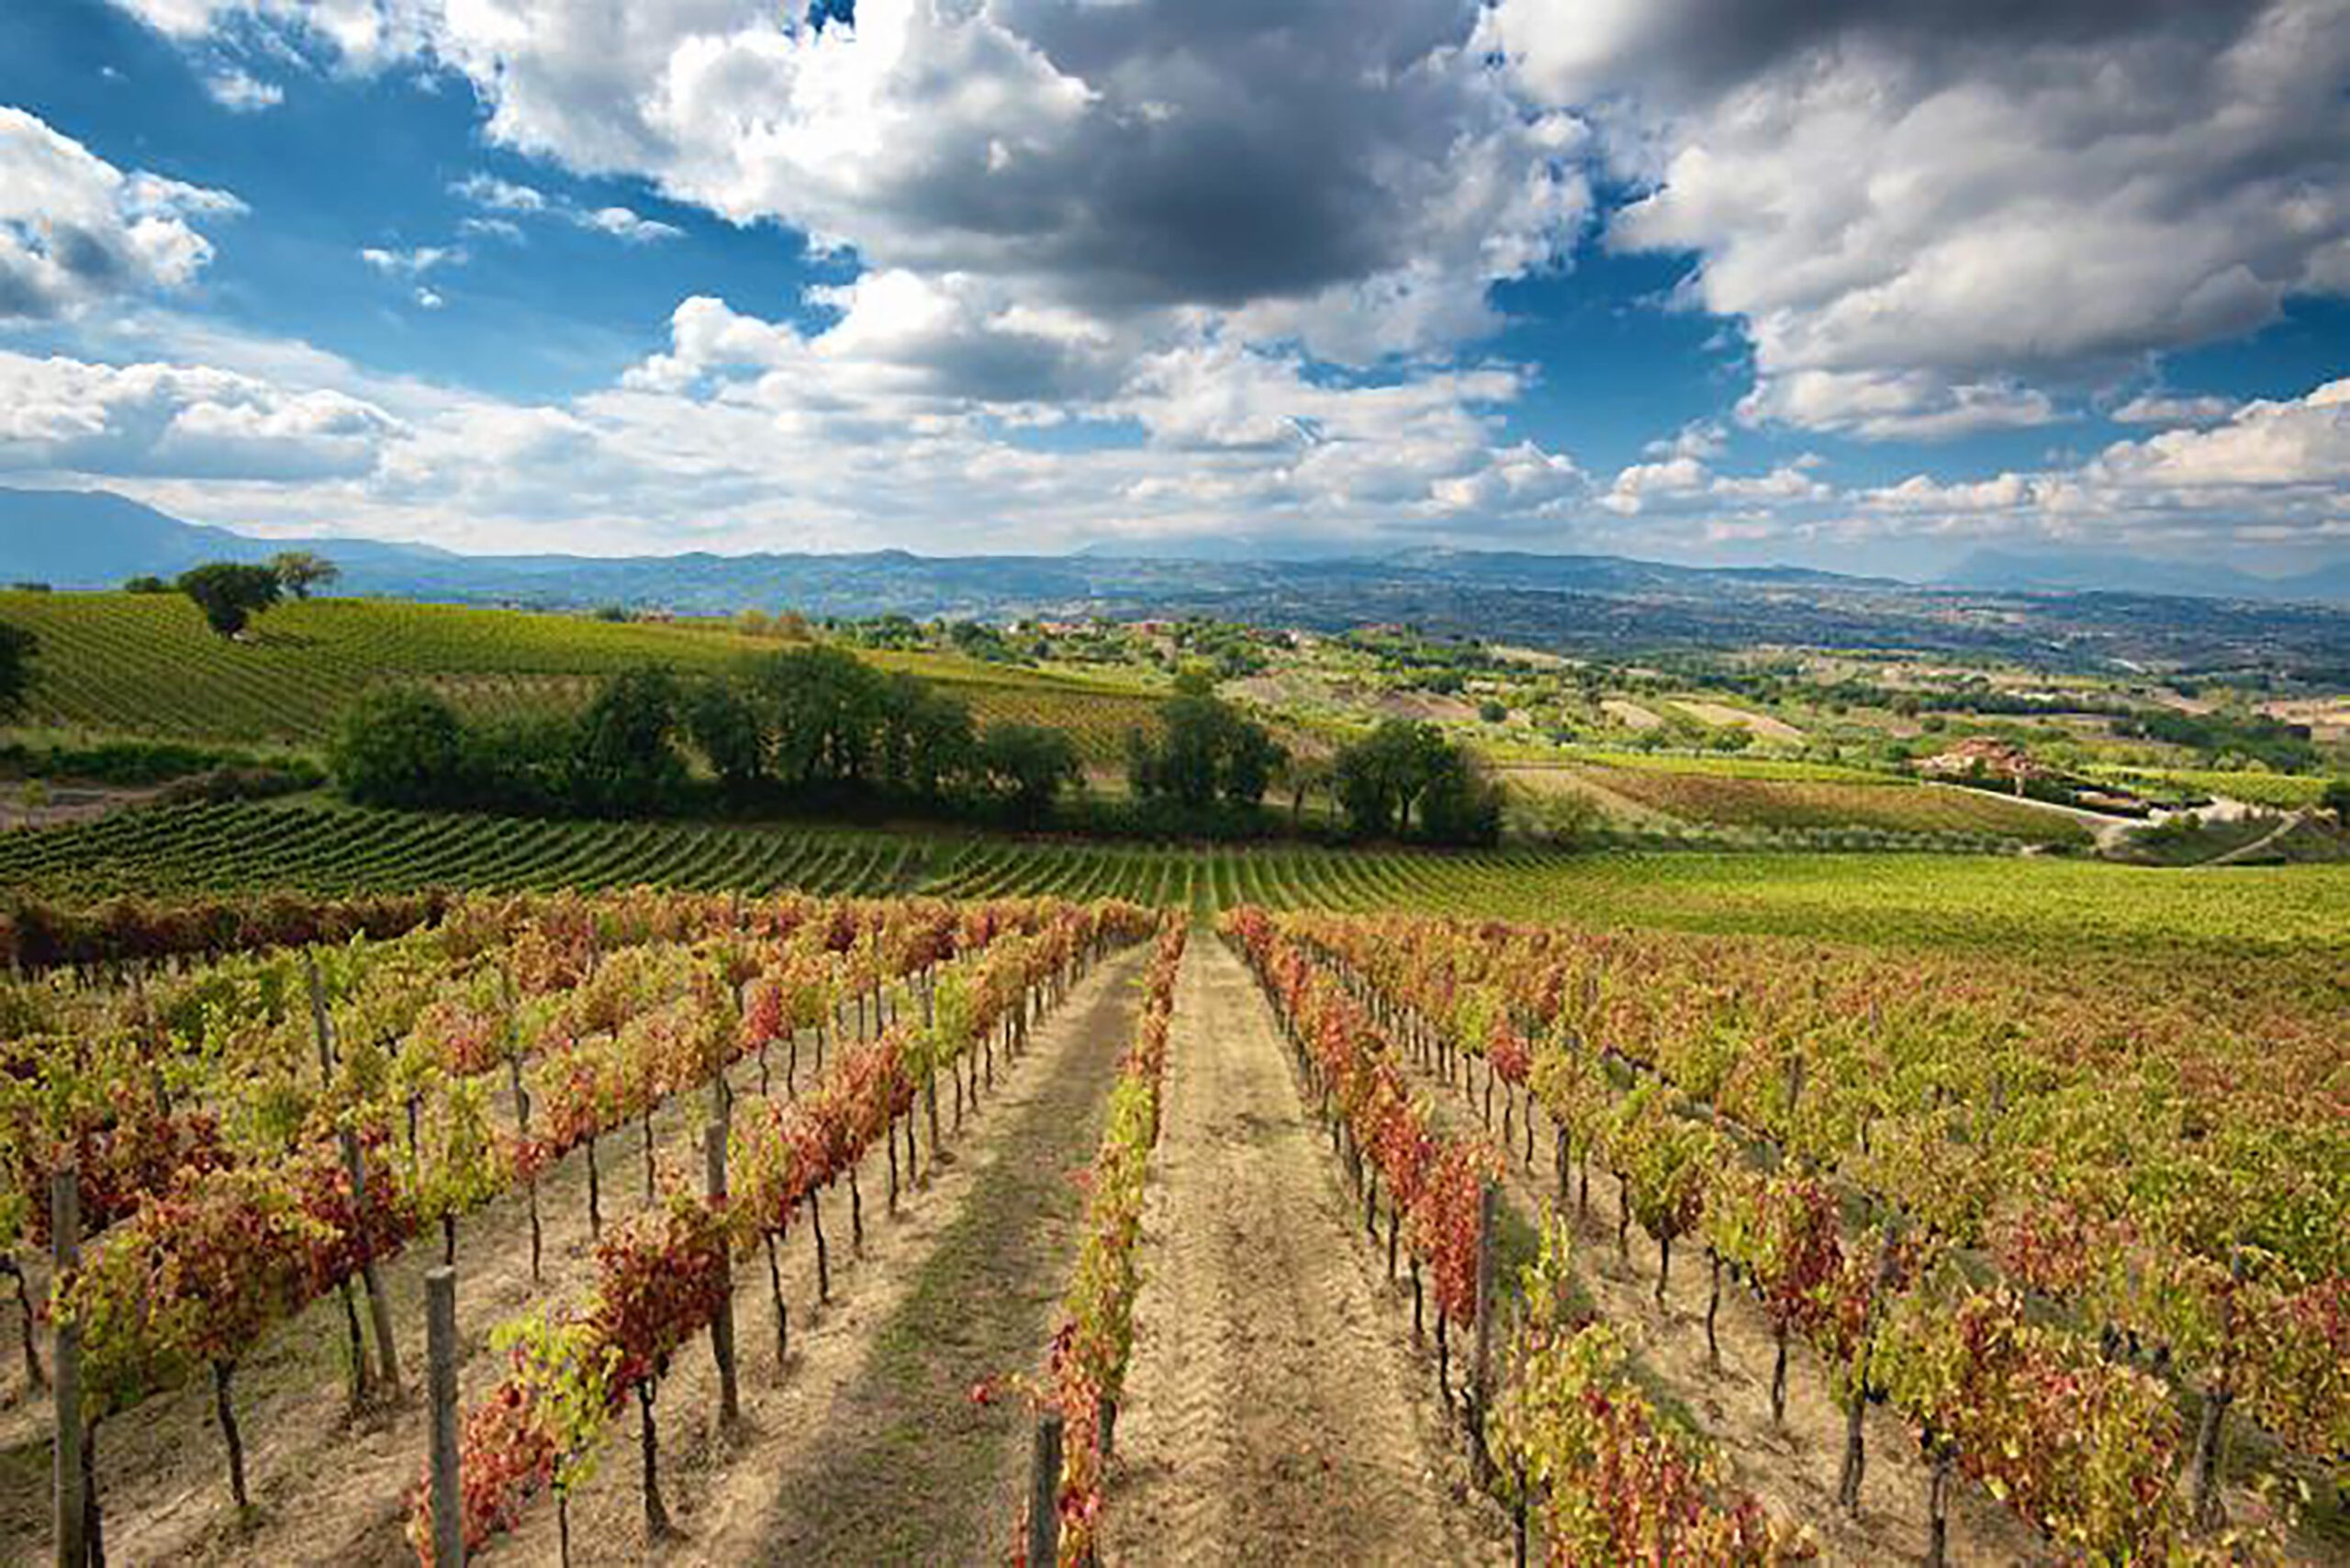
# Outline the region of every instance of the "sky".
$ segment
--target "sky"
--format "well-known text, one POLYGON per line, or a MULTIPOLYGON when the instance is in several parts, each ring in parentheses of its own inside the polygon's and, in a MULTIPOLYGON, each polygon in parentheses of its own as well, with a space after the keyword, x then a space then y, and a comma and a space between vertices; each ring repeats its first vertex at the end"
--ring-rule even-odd
POLYGON ((0 9, 0 485, 113 488, 193 521, 280 535, 407 538, 468 551, 1354 549, 1445 544, 1935 575, 1975 551, 2138 554, 2284 576, 2350 557, 2350 0, 8 0, 0 9))

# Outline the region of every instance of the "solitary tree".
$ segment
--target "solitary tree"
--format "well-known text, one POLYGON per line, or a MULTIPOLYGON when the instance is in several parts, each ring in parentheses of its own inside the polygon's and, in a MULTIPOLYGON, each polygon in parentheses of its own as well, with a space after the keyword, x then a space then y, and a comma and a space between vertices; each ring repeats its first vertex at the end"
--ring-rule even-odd
POLYGON ((282 586, 276 572, 267 566, 212 562, 194 568, 180 577, 176 586, 200 608, 212 630, 222 637, 234 637, 244 630, 252 617, 278 603, 282 586))
POLYGON ((341 569, 330 560, 309 551, 286 551, 274 555, 269 564, 284 590, 298 599, 307 599, 314 588, 322 588, 341 579, 341 569))
POLYGON ((173 592, 173 585, 162 577, 151 575, 139 575, 129 578, 123 584, 123 592, 134 595, 161 595, 173 592))

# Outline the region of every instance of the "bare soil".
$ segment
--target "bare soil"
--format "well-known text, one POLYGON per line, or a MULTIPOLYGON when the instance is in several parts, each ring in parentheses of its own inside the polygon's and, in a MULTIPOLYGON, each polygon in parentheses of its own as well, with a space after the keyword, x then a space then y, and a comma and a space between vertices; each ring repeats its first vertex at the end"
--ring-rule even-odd
POLYGON ((1274 1018, 1242 964, 1218 942, 1194 941, 1179 979, 1160 1148, 1155 1157, 1142 1245, 1147 1274, 1137 1301, 1135 1347, 1110 1485, 1104 1558, 1120 1562, 1466 1562, 1508 1559, 1499 1512, 1470 1495, 1465 1458, 1435 1390, 1432 1365, 1410 1345, 1408 1303, 1393 1294, 1355 1225, 1329 1147, 1308 1118, 1274 1018))

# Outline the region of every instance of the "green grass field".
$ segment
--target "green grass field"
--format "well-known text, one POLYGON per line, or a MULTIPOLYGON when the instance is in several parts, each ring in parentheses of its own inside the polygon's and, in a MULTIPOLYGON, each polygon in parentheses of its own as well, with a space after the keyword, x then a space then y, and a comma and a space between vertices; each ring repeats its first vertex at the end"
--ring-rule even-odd
POLYGON ((250 803, 142 810, 50 832, 0 834, 0 885, 68 901, 287 888, 330 893, 442 886, 488 889, 662 885, 762 892, 794 887, 827 892, 1115 896, 1209 913, 1240 903, 1356 910, 1390 908, 1593 925, 1784 935, 1876 946, 2143 954, 2178 946, 2252 957, 2350 947, 2350 865, 2164 871, 2053 859, 1908 855, 1342 851, 1292 846, 1214 849, 703 824, 555 823, 250 803))

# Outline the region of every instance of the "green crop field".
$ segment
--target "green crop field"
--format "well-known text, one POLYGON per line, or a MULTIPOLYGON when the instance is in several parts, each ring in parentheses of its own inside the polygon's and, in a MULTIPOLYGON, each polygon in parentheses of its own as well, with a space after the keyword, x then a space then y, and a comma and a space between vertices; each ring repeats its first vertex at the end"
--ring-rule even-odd
POLYGON ((286 888, 329 893, 442 887, 490 889, 664 885, 688 889, 1004 895, 1116 896, 1208 913, 1249 902, 1276 908, 1398 909, 1597 925, 1783 935, 1873 945, 2149 953, 2174 946, 2255 956, 2340 949, 2350 935, 2350 865, 2199 869, 2171 874, 2103 864, 2009 857, 1676 853, 1567 855, 1527 849, 1451 854, 1399 850, 1360 852, 1292 846, 1215 849, 677 823, 585 823, 251 803, 149 809, 44 832, 0 834, 0 885, 69 902, 286 888))
POLYGON ((1774 829, 1855 826, 1892 831, 1976 834, 2047 845, 2087 845, 2091 835, 2082 823, 2062 813, 1975 790, 1932 788, 1887 777, 1855 782, 1590 766, 1574 771, 1606 791, 1681 821, 1728 826, 1774 829))
POLYGON ((729 633, 672 626, 607 623, 582 618, 409 603, 330 600, 287 603, 257 619, 247 639, 230 643, 210 633, 193 605, 178 595, 0 593, 0 622, 29 631, 41 641, 27 722, 33 725, 223 741, 318 740, 353 699, 378 682, 408 679, 443 685, 462 699, 477 689, 487 702, 559 700, 581 678, 651 659, 696 669, 715 669, 764 645, 729 633))
MULTIPOLYGON (((0 622, 27 629, 40 640, 34 689, 20 722, 30 728, 232 743, 320 743, 350 702, 375 685, 405 681, 432 687, 466 711, 485 715, 580 706, 602 676, 649 660, 699 673, 720 671, 779 644, 710 624, 611 623, 582 617, 389 601, 325 600, 286 603, 258 618, 245 639, 230 643, 210 633, 192 604, 178 595, 0 593, 0 622)), ((980 722, 1013 718, 1069 732, 1089 762, 1108 763, 1122 756, 1125 732, 1155 712, 1156 700, 1144 689, 934 655, 869 655, 884 667, 908 668, 968 699, 980 722)))

